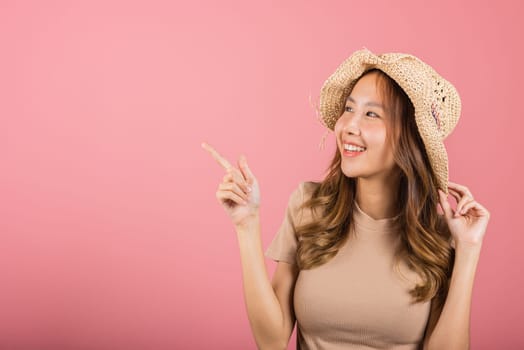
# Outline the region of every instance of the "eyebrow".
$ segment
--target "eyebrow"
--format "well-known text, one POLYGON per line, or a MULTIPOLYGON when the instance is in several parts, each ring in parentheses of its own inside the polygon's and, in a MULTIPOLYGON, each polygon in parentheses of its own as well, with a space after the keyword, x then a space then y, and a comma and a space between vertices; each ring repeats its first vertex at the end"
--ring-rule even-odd
MULTIPOLYGON (((380 108, 384 110, 384 108, 382 104, 375 102, 371 101, 364 104, 366 106, 371 106, 380 108)), ((357 102, 350 96, 349 95, 346 102, 349 101, 355 103, 357 102)))

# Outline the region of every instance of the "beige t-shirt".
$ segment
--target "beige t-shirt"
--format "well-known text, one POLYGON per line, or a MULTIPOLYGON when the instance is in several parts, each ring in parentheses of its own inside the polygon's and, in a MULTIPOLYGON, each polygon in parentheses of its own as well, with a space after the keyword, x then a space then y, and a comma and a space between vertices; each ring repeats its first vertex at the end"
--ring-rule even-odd
MULTIPOLYGON (((408 291, 419 280, 418 275, 408 268, 406 264, 401 264, 402 278, 393 268, 393 255, 400 240, 397 217, 376 220, 368 216, 356 203, 356 209, 354 214, 355 230, 334 258, 325 264, 313 269, 300 271, 294 290, 294 308, 297 321, 297 349, 303 350, 326 349, 417 349, 422 342, 430 310, 430 302, 412 304, 408 291)), ((268 258, 296 265, 297 240, 295 233, 295 227, 311 218, 311 210, 298 210, 299 205, 310 196, 317 183, 303 181, 291 195, 283 222, 265 254, 268 258)))

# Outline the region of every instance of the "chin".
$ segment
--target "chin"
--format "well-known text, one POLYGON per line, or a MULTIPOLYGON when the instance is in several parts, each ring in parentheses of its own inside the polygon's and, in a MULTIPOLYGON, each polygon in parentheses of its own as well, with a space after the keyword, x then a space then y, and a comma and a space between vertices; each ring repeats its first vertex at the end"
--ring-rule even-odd
POLYGON ((346 177, 351 178, 356 178, 362 175, 360 172, 353 170, 355 169, 349 170, 342 168, 341 169, 342 172, 346 177))

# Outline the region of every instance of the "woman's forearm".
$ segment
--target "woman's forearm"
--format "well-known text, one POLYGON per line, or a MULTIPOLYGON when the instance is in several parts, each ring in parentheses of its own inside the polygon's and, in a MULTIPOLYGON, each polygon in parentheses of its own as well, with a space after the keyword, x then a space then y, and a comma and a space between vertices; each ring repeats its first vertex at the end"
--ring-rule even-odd
POLYGON ((259 349, 272 349, 285 348, 287 345, 287 340, 284 331, 284 326, 283 313, 268 276, 264 258, 261 240, 259 214, 243 227, 236 229, 240 250, 245 302, 249 320, 255 340, 259 349))
POLYGON ((447 349, 450 350, 459 349, 464 350, 469 348, 470 344, 470 314, 473 285, 481 248, 481 243, 476 245, 464 243, 458 243, 455 252, 455 260, 448 293, 445 303, 437 323, 430 337, 427 350, 447 349))

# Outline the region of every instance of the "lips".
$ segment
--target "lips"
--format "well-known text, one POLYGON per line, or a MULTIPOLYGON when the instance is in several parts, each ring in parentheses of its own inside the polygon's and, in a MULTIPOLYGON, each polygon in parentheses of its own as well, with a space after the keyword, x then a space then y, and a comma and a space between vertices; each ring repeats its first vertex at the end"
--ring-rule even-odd
POLYGON ((365 151, 352 151, 344 150, 343 152, 343 156, 348 157, 357 157, 365 153, 365 151))
POLYGON ((343 144, 343 151, 342 153, 344 157, 349 157, 353 158, 363 154, 366 150, 366 148, 354 143, 350 142, 351 143, 345 142, 343 144))

